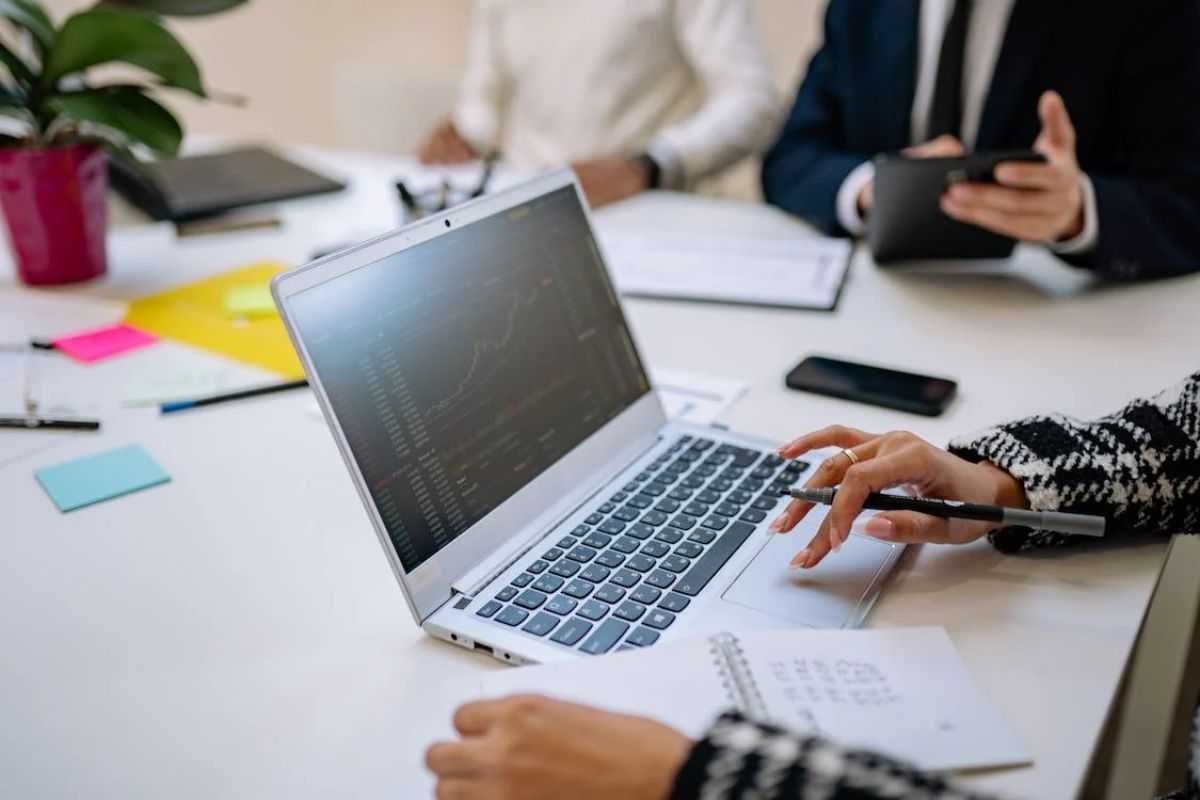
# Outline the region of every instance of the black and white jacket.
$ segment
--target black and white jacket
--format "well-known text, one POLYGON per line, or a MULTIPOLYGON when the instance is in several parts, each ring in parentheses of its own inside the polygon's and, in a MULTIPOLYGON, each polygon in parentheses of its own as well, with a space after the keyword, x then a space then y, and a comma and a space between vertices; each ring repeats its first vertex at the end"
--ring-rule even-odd
MULTIPOLYGON (((1116 413, 1093 422, 1083 422, 1059 415, 1037 416, 995 427, 950 443, 951 452, 973 461, 987 460, 1008 471, 1022 483, 1032 508, 1107 516, 1109 536, 1143 536, 1200 532, 1200 377, 1198 373, 1152 398, 1137 400, 1116 413)), ((929 800, 975 800, 979 795, 880 754, 845 749, 816 737, 799 736, 730 714, 722 717, 694 747, 677 776, 672 798, 781 800, 815 797, 831 800, 920 797, 929 800)), ((1004 529, 990 534, 991 543, 1005 553, 1068 544, 1072 538, 1043 531, 1004 529)), ((1200 707, 1195 718, 1190 776, 1179 776, 1187 786, 1172 798, 1200 800, 1200 707)))

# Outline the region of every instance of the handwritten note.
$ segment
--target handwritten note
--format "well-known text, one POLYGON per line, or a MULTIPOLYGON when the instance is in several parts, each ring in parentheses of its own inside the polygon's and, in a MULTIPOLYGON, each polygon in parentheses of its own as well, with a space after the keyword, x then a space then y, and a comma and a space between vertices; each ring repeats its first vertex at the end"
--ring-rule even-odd
POLYGON ((55 339, 52 343, 57 350, 83 363, 91 363, 155 343, 159 340, 153 335, 126 324, 119 324, 55 339))

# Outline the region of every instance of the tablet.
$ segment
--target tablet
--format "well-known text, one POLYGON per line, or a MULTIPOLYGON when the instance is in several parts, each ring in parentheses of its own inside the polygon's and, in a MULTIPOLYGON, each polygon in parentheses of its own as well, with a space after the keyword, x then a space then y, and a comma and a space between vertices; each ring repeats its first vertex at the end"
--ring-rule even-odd
POLYGON ((994 183, 993 168, 1001 162, 1010 161, 1041 163, 1045 157, 1031 151, 1014 151, 956 157, 922 159, 883 155, 876 159, 872 208, 868 220, 868 243, 876 263, 882 264, 900 261, 950 259, 1006 259, 1013 251, 1015 240, 948 217, 940 208, 940 199, 949 184, 961 181, 994 183))

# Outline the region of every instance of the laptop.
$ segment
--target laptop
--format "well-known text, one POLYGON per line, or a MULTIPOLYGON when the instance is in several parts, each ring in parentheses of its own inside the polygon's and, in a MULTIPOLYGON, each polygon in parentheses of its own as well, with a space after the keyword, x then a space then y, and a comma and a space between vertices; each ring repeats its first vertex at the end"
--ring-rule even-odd
POLYGON ((276 277, 271 289, 376 534, 415 619, 431 635, 510 663, 543 662, 653 645, 660 641, 727 630, 853 627, 861 623, 901 552, 901 546, 855 536, 815 570, 795 574, 785 566, 816 528, 778 537, 766 529, 787 488, 805 479, 811 465, 778 457, 771 442, 721 429, 669 420, 650 381, 572 172, 563 169, 461 206, 276 277))

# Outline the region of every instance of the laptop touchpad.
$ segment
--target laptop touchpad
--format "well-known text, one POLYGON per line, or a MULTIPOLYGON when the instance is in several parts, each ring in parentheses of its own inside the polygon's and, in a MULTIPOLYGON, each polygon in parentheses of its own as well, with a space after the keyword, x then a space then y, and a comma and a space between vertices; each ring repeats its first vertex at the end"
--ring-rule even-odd
POLYGON ((770 540, 723 594, 724 601, 788 619, 795 623, 822 629, 841 628, 853 621, 860 604, 866 601, 876 583, 883 580, 886 566, 900 546, 853 534, 839 551, 829 553, 819 565, 809 570, 788 570, 788 563, 809 541, 812 531, 803 526, 791 534, 772 536, 770 540))

